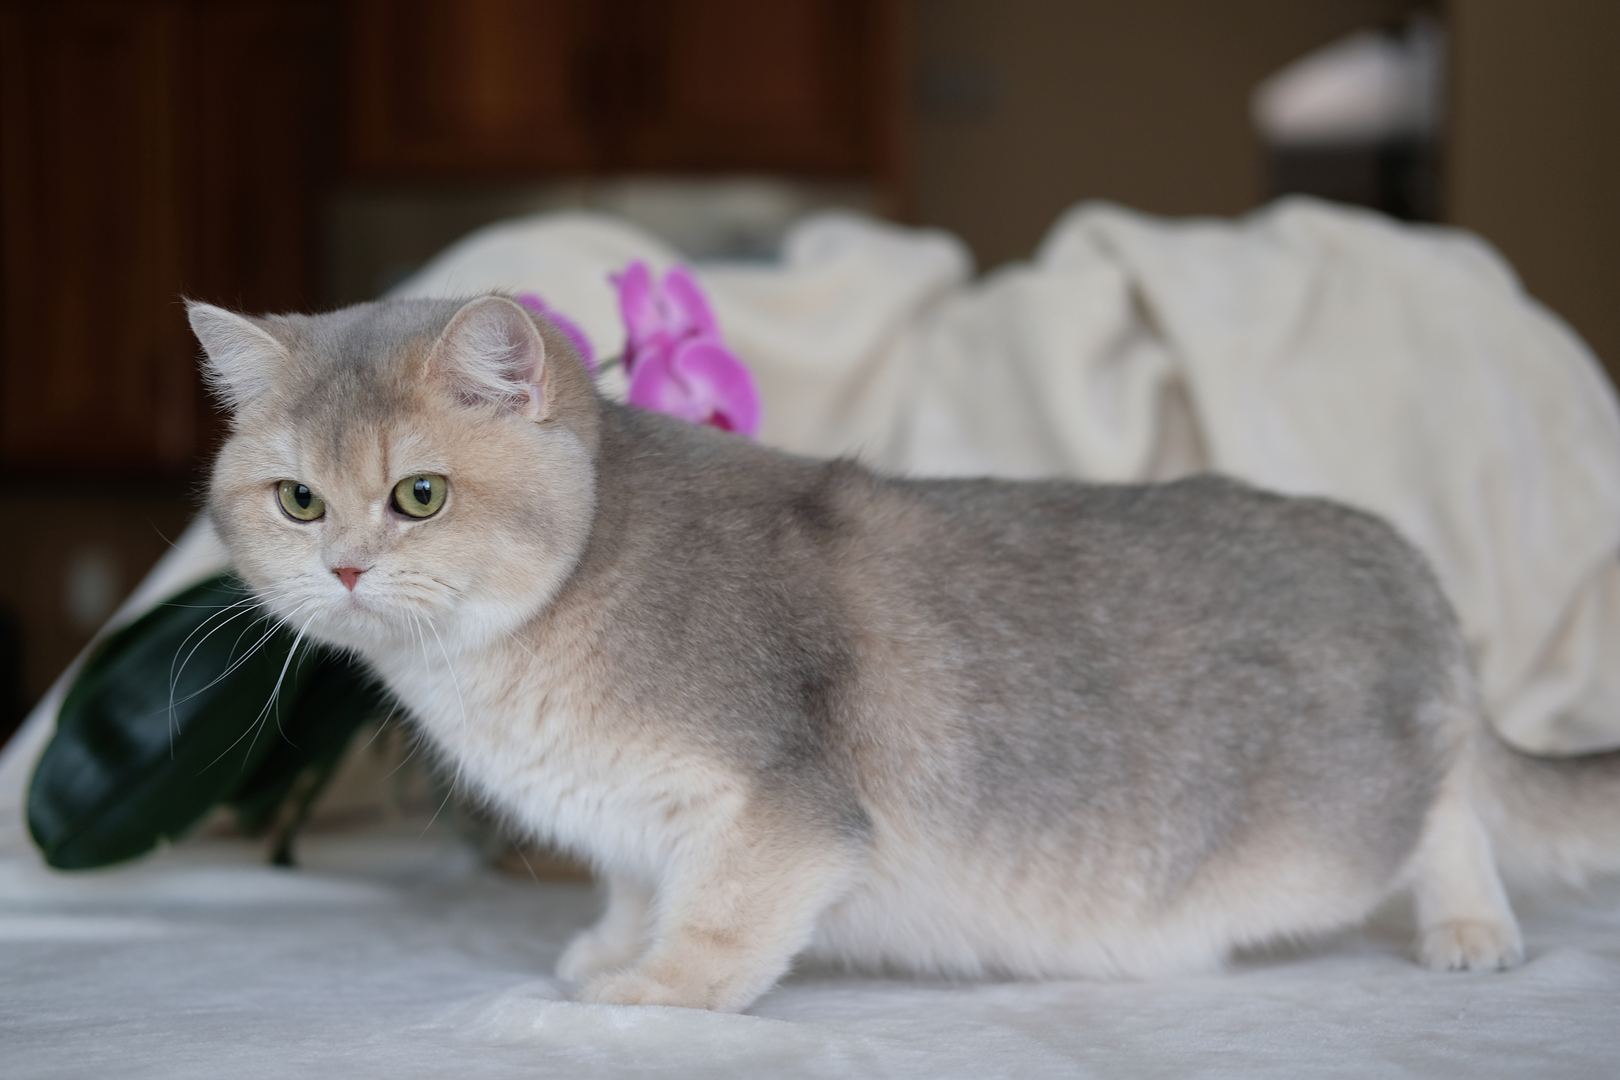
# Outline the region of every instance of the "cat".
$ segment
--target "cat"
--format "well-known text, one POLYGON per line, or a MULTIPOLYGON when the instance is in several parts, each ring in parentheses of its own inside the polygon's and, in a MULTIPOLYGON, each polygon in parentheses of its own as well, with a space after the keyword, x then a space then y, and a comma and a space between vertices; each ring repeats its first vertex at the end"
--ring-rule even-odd
POLYGON ((1396 891, 1414 896, 1420 960, 1435 968, 1494 969, 1519 962, 1522 941, 1498 871, 1569 878, 1620 868, 1620 754, 1550 762, 1518 754, 1489 734, 1456 620, 1423 558, 1380 519, 1324 500, 1282 497, 1209 475, 1154 486, 884 478, 849 460, 814 461, 602 398, 563 334, 508 297, 383 301, 318 315, 247 316, 190 303, 210 385, 234 414, 210 480, 208 511, 243 580, 287 626, 362 657, 469 791, 524 831, 583 855, 608 886, 606 914, 568 946, 557 967, 583 1001, 742 1010, 773 986, 801 953, 853 965, 969 977, 1146 976, 1216 968, 1236 949, 1351 927, 1396 891))

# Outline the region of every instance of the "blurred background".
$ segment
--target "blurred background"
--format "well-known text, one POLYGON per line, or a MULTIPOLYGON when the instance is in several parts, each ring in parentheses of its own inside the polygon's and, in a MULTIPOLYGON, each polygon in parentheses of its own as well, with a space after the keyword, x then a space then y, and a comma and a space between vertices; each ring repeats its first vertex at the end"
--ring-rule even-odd
POLYGON ((1159 215, 1237 215, 1293 190, 1479 231, 1515 264, 1528 289, 1583 334, 1613 375, 1620 370, 1620 4, 1610 0, 250 0, 0 0, 0 453, 12 494, 0 544, 0 740, 189 521, 223 421, 200 387, 181 294, 251 311, 319 308, 375 297, 466 231, 501 218, 549 209, 594 208, 626 215, 694 258, 768 259, 791 219, 818 207, 845 207, 956 232, 986 269, 1029 255, 1060 211, 1082 199, 1109 199, 1159 215))

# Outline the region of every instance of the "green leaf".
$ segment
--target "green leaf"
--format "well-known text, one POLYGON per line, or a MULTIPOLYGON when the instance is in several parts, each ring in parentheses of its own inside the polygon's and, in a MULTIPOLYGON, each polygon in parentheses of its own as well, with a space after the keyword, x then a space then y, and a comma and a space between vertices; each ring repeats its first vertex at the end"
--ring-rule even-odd
POLYGON ((291 717, 282 719, 283 738, 275 740, 259 765, 229 799, 246 831, 257 834, 267 829, 296 786, 312 801, 337 767, 358 726, 387 706, 386 695, 360 664, 339 653, 327 653, 306 679, 291 717))
POLYGON ((36 766, 27 800, 30 831, 50 865, 66 869, 97 867, 143 855, 163 840, 179 838, 218 802, 234 802, 267 820, 306 769, 334 764, 358 726, 377 709, 382 697, 358 667, 342 655, 297 639, 291 631, 274 626, 236 579, 224 574, 190 588, 109 637, 76 678, 59 713, 56 732, 36 766))

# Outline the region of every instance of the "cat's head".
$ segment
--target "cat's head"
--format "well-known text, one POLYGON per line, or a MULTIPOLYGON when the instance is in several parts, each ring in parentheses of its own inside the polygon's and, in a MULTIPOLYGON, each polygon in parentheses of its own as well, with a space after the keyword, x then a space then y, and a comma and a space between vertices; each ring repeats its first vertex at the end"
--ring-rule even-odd
POLYGON ((423 639, 472 648, 518 625, 548 602, 577 562, 588 537, 595 504, 593 464, 601 418, 594 389, 565 336, 509 298, 490 296, 466 301, 400 300, 360 305, 323 315, 248 317, 196 302, 188 306, 191 324, 205 350, 207 381, 233 412, 231 432, 216 461, 209 494, 209 512, 242 577, 273 612, 317 639, 362 650, 423 639))

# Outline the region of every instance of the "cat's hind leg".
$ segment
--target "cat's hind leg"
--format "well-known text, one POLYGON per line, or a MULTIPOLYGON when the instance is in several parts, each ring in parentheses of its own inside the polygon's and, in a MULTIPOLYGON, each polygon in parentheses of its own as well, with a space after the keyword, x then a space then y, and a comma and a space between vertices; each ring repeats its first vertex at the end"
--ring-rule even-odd
POLYGON ((1461 770, 1456 770, 1444 783, 1428 815, 1421 841, 1409 864, 1418 928, 1417 955, 1427 967, 1444 970, 1500 969, 1517 965, 1524 954, 1519 930, 1498 874, 1487 833, 1461 785, 1461 770))
POLYGON ((646 947, 650 930, 652 892, 640 882, 622 875, 609 874, 607 878, 608 903, 605 913, 595 925, 576 936, 559 959, 556 969, 558 977, 581 982, 601 974, 627 968, 637 960, 646 947))

